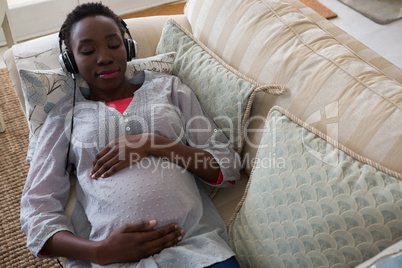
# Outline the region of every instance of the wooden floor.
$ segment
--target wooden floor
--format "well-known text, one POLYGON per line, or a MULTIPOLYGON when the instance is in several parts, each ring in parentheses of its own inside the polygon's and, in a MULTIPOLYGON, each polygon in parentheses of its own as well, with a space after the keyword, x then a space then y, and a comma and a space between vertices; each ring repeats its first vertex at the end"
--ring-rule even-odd
MULTIPOLYGON (((382 25, 375 23, 347 6, 336 0, 318 0, 337 14, 337 18, 330 19, 330 21, 359 40, 367 46, 385 58, 401 68, 402 68, 402 51, 401 47, 402 41, 402 19, 386 25, 382 25)), ((155 15, 155 13, 166 15, 171 14, 172 11, 168 11, 164 5, 153 10, 149 10, 145 12, 138 12, 130 15, 122 16, 123 18, 132 17, 155 15)), ((0 47, 0 69, 5 67, 2 56, 7 47, 0 47)), ((182 11, 182 6, 185 3, 175 3, 176 6, 172 14, 182 11)))
POLYGON ((157 7, 142 11, 120 16, 120 17, 124 19, 131 18, 142 17, 160 15, 168 15, 183 14, 184 8, 184 7, 186 3, 184 0, 183 2, 168 4, 157 7))

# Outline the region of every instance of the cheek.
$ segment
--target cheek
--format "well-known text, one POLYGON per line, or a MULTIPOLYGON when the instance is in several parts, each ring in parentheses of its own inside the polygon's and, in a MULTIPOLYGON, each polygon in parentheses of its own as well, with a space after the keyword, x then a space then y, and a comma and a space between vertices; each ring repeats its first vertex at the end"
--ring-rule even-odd
POLYGON ((87 59, 77 59, 76 62, 78 69, 81 75, 82 75, 84 79, 86 75, 87 76, 88 76, 93 68, 90 66, 94 66, 94 64, 92 63, 90 58, 85 58, 87 59))
POLYGON ((122 56, 119 60, 119 67, 121 71, 122 69, 123 73, 126 71, 127 67, 127 57, 125 54, 123 58, 122 56))
POLYGON ((123 46, 121 50, 119 52, 118 56, 117 56, 122 63, 123 61, 126 65, 127 61, 127 52, 124 46, 123 46))

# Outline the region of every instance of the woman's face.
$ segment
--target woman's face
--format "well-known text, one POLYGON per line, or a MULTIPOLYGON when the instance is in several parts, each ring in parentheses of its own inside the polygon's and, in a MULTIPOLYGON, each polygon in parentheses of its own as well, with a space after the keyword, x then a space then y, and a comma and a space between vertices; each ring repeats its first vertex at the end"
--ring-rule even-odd
POLYGON ((103 16, 90 16, 79 21, 73 25, 71 32, 70 44, 79 71, 81 75, 86 81, 92 91, 96 91, 100 93, 111 93, 115 90, 121 87, 125 80, 125 73, 127 65, 127 60, 126 51, 121 33, 119 27, 113 19, 103 16))

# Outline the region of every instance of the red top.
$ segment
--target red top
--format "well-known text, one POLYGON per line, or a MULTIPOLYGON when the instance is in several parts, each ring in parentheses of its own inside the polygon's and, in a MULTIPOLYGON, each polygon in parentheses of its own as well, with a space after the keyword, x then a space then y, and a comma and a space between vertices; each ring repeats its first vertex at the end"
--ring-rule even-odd
POLYGON ((133 98, 134 97, 129 97, 131 98, 120 99, 122 100, 117 100, 109 102, 107 102, 104 104, 115 109, 121 113, 123 113, 127 108, 131 102, 133 98))

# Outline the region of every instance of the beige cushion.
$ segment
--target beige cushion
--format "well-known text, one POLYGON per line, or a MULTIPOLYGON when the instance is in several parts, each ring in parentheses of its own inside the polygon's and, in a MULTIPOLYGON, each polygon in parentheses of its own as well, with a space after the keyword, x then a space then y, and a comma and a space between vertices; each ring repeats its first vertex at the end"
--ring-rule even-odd
POLYGON ((206 112, 223 132, 226 136, 232 146, 236 151, 241 152, 244 139, 243 133, 248 119, 249 113, 255 94, 262 91, 268 94, 277 95, 283 94, 285 90, 281 85, 261 85, 252 80, 226 65, 222 60, 204 46, 179 24, 173 20, 169 20, 165 26, 159 43, 157 49, 157 54, 173 52, 177 54, 174 63, 173 74, 180 78, 183 83, 190 87, 197 97, 206 112))
MULTIPOLYGON (((256 119, 250 124, 249 129, 261 129, 264 123, 264 118, 272 106, 279 105, 357 153, 393 171, 395 177, 401 178, 402 166, 402 129, 400 125, 402 114, 402 85, 379 69, 373 66, 373 62, 367 62, 337 39, 342 39, 344 43, 350 38, 339 32, 336 37, 330 34, 338 31, 337 27, 321 21, 314 12, 295 1, 269 0, 189 0, 184 12, 193 28, 193 35, 206 45, 232 67, 262 84, 277 84, 284 85, 287 91, 284 95, 274 98, 261 94, 255 98, 251 116, 256 119)), ((243 156, 251 159, 255 158, 257 144, 260 138, 260 133, 249 133, 243 156)), ((251 172, 249 164, 246 172, 251 172)), ((379 62, 378 57, 372 61, 379 62)), ((395 72, 394 77, 400 78, 395 72)))

